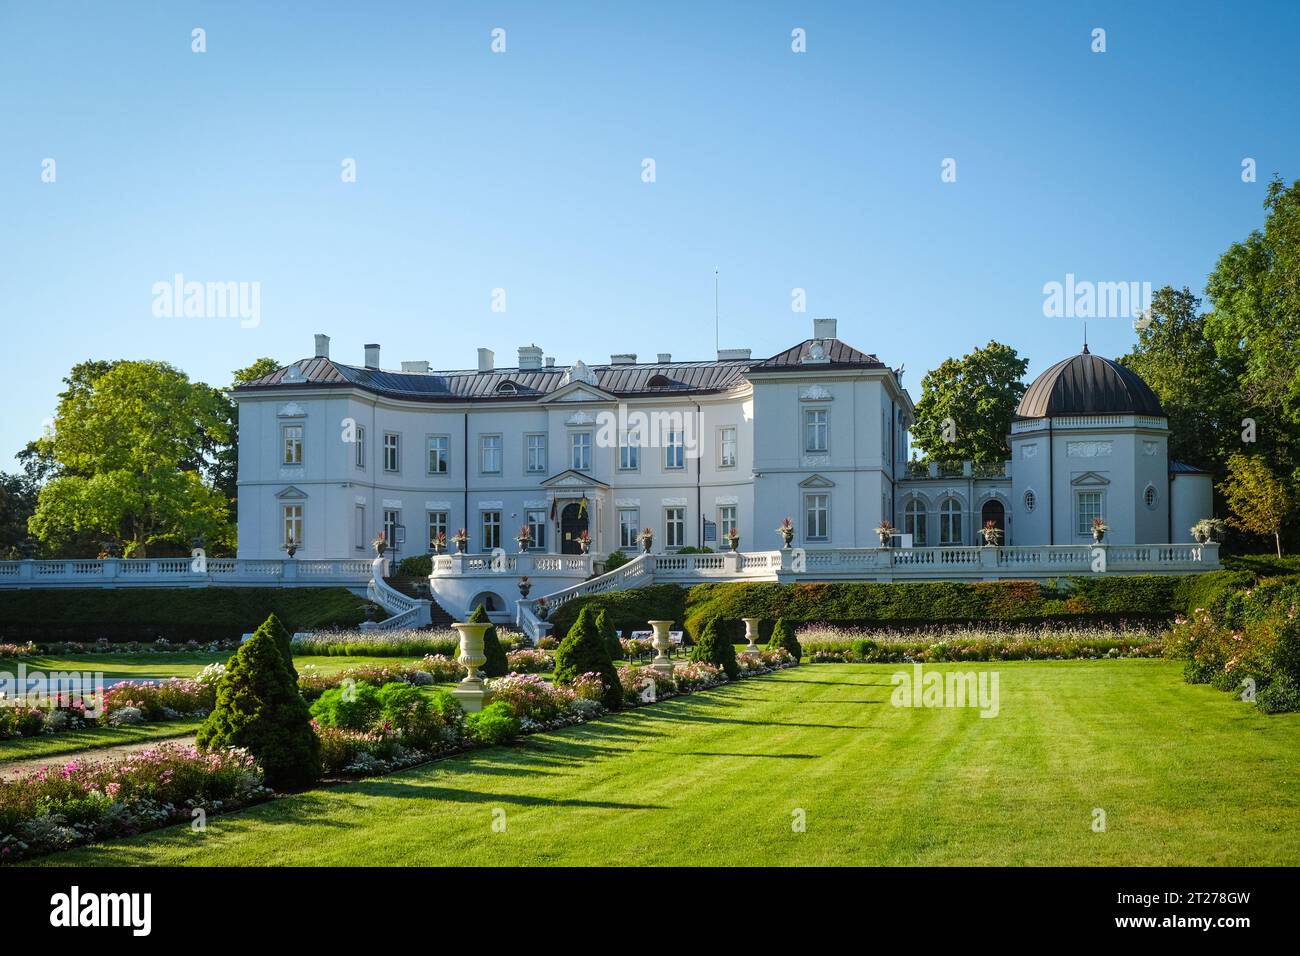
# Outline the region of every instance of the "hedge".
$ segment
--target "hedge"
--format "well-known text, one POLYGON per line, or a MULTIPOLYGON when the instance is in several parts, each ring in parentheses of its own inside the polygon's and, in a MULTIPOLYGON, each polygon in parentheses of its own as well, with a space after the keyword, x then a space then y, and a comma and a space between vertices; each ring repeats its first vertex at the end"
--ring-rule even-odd
POLYGON ((272 613, 291 631, 356 627, 367 618, 368 601, 343 588, 265 588, 209 587, 201 588, 38 589, 0 590, 0 638, 14 643, 107 640, 114 642, 147 641, 163 638, 173 642, 235 640, 257 628, 272 613))
POLYGON ((573 599, 557 607, 550 618, 553 624, 552 633, 558 636, 569 632, 583 607, 592 607, 593 614, 603 609, 608 613, 612 625, 625 633, 630 630, 648 630, 647 621, 652 619, 671 620, 680 624, 685 614, 687 590, 677 585, 663 584, 573 599))

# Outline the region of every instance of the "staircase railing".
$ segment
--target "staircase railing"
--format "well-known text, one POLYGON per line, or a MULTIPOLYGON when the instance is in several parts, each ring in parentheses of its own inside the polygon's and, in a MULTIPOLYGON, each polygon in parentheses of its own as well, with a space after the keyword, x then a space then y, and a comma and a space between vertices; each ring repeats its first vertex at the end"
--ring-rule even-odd
POLYGON ((372 601, 390 613, 390 617, 378 622, 363 622, 361 628, 365 630, 392 630, 427 625, 431 619, 431 602, 412 598, 393 588, 384 578, 385 559, 377 556, 372 563, 372 575, 367 587, 367 596, 372 601))

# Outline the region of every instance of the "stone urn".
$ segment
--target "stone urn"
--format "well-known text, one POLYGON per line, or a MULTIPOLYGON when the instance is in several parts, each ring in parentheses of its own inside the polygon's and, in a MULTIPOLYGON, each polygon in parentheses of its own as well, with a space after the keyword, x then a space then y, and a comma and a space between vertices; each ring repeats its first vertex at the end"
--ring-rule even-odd
POLYGON ((478 712, 487 704, 488 692, 479 673, 479 669, 486 661, 484 650, 484 635, 487 629, 493 625, 489 623, 453 623, 453 627, 458 631, 460 639, 460 653, 456 661, 467 669, 467 676, 453 689, 452 694, 466 713, 478 712))
POLYGON ((530 592, 532 584, 526 575, 521 577, 518 583, 518 589, 522 598, 526 599, 530 592))
POLYGON ((754 617, 741 618, 745 625, 745 635, 747 642, 747 647, 743 650, 742 654, 758 657, 762 651, 757 644, 759 637, 759 630, 760 618, 754 617))
POLYGON ((671 620, 650 620, 648 622, 653 630, 652 644, 656 651, 656 655, 650 665, 656 670, 662 673, 671 674, 673 670, 673 664, 668 654, 672 646, 670 635, 671 620))

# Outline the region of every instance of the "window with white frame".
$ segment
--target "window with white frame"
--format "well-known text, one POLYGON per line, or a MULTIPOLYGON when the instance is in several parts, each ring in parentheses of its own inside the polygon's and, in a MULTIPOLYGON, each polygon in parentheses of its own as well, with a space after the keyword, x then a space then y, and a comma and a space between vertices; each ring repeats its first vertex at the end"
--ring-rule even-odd
POLYGON ((1101 491, 1077 491, 1076 497, 1077 533, 1081 535, 1092 535, 1093 519, 1102 517, 1103 495, 1101 491))
POLYGON ((829 493, 813 493, 804 495, 805 513, 805 538, 809 541, 825 541, 829 539, 829 493))
POLYGON ((392 432, 386 432, 383 439, 384 457, 384 471, 395 473, 400 471, 400 435, 392 432))
POLYGON ((738 453, 737 430, 735 426, 725 426, 720 429, 719 442, 719 468, 732 468, 736 466, 738 453))
POLYGON ((570 468, 579 471, 590 471, 592 466, 592 443, 593 437, 591 431, 576 431, 570 433, 570 468))
POLYGON ((427 521, 427 539, 430 551, 434 551, 434 544, 441 533, 444 537, 444 548, 445 546, 445 536, 449 534, 448 523, 448 512, 444 510, 431 510, 426 513, 427 521))
POLYGON ((547 529, 547 511, 540 509, 526 511, 526 524, 531 533, 529 548, 532 550, 543 551, 547 549, 546 533, 547 529))
POLYGON ((719 516, 719 526, 720 540, 727 542, 730 531, 737 528, 737 507, 734 505, 719 506, 718 514, 719 516))
POLYGON ((389 551, 397 551, 399 547, 399 529, 402 525, 400 509, 383 509, 383 530, 389 551))
POLYGON ((962 543, 962 512, 960 502, 953 498, 947 498, 940 504, 940 544, 947 545, 958 545, 962 543))
POLYGON ((685 546, 685 507, 672 506, 664 509, 665 531, 665 547, 670 548, 680 548, 685 546))
POLYGON ((481 511, 481 530, 482 550, 490 551, 501 546, 501 526, 502 512, 495 510, 481 511))
POLYGON ((619 532, 619 547, 625 549, 630 548, 634 549, 638 546, 640 526, 639 508, 623 508, 618 510, 619 532))
POLYGON ((665 459, 664 466, 666 470, 679 470, 685 468, 685 455, 684 432, 676 429, 668 429, 665 433, 665 459))
POLYGON ((528 474, 544 474, 547 470, 547 436, 543 434, 527 434, 525 438, 525 469, 528 474))
POLYGON ((364 470, 366 467, 366 427, 357 425, 355 429, 355 467, 364 470))
POLYGON ((287 545, 291 544, 301 546, 303 542, 303 504, 287 504, 282 507, 282 544, 287 545))
POLYGON ((439 475, 445 475, 449 473, 449 456, 450 438, 446 435, 431 435, 426 438, 427 460, 427 474, 432 476, 439 475))
POLYGON ((500 474, 502 470, 502 436, 498 434, 480 436, 480 470, 482 474, 500 474))
POLYGON ((1033 490, 1026 490, 1023 497, 1024 509, 1027 513, 1031 513, 1035 510, 1036 504, 1036 496, 1033 490))
POLYGON ((828 410, 824 408, 804 408, 803 413, 804 437, 804 451, 811 453, 824 453, 829 452, 828 410))
POLYGON ((904 532, 912 536, 914 546, 921 547, 926 546, 926 508, 924 503, 918 499, 912 499, 906 506, 904 512, 904 532))
POLYGON ((367 549, 369 532, 366 520, 366 509, 364 505, 356 505, 354 509, 354 549, 363 552, 367 549))
POLYGON ((639 469, 639 453, 641 441, 641 436, 638 428, 631 428, 621 436, 619 447, 618 468, 622 471, 635 471, 639 469))
POLYGON ((301 465, 303 461, 303 439, 304 429, 302 424, 284 425, 282 429, 283 439, 283 454, 282 463, 288 465, 301 465))

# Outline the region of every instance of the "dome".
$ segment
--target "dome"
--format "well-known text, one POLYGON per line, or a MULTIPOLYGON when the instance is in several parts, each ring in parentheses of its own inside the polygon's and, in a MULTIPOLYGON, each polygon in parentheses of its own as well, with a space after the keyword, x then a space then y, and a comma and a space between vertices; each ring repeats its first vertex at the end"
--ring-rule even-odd
POLYGON ((1100 414, 1133 414, 1166 417, 1155 393, 1137 374, 1113 361, 1090 354, 1085 344, 1081 353, 1057 363, 1038 376, 1025 392, 1016 411, 1016 418, 1038 418, 1060 416, 1100 414))

